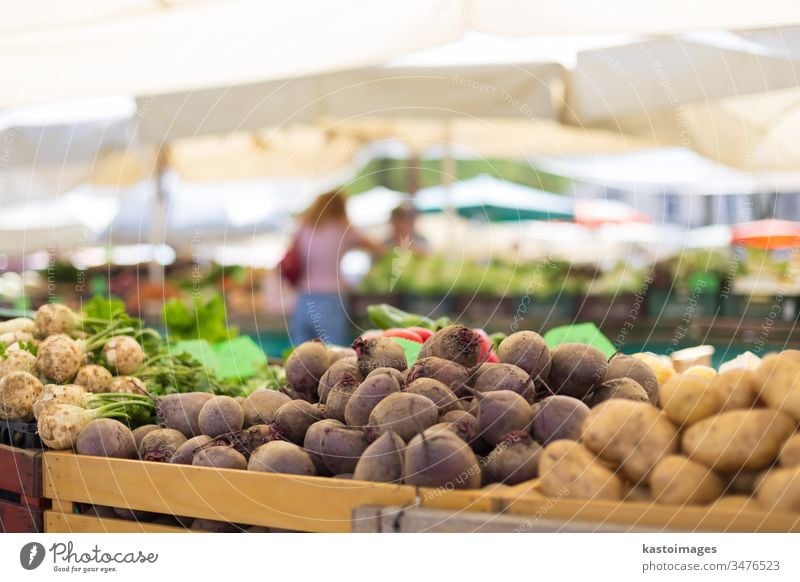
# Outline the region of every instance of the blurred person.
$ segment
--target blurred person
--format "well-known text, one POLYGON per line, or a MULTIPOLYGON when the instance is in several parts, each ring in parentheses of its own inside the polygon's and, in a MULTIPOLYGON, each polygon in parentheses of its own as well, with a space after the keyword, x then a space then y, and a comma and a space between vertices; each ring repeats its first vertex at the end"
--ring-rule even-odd
POLYGON ((429 245, 427 239, 416 231, 416 221, 417 213, 416 209, 411 206, 401 205, 392 210, 390 217, 390 224, 392 231, 390 238, 385 241, 384 245, 391 250, 398 248, 411 251, 416 254, 424 255, 429 253, 429 245))
POLYGON ((328 344, 348 345, 351 340, 350 322, 346 310, 347 297, 342 295, 340 275, 341 259, 346 252, 355 249, 362 249, 374 254, 381 253, 381 247, 352 225, 348 217, 346 207, 346 196, 339 190, 321 194, 299 218, 293 246, 299 265, 299 276, 295 285, 298 295, 290 327, 290 336, 294 346, 317 337, 328 344))

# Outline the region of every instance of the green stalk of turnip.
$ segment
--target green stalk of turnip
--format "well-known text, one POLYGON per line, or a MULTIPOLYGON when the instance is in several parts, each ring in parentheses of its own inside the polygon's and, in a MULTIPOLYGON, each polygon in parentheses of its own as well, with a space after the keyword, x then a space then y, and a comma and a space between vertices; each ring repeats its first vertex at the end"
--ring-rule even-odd
POLYGON ((122 410, 126 403, 112 403, 99 408, 89 410, 81 407, 69 404, 56 404, 49 408, 38 418, 38 432, 43 443, 51 449, 60 450, 69 449, 75 445, 82 430, 93 420, 100 418, 108 418, 127 419, 128 417, 122 410))

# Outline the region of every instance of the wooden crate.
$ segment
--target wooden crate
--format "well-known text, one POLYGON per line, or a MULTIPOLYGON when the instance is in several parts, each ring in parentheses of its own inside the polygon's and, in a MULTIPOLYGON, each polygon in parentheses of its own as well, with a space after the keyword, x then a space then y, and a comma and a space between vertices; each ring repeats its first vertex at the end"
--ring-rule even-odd
POLYGON ((0 532, 13 533, 43 532, 43 513, 49 506, 49 502, 43 498, 41 451, 34 449, 22 449, 0 444, 0 532))
POLYGON ((413 487, 386 484, 230 470, 75 455, 71 453, 47 451, 44 456, 44 494, 53 501, 53 508, 45 513, 45 532, 74 532, 103 531, 113 532, 186 531, 182 529, 118 519, 107 519, 74 514, 75 503, 84 503, 282 529, 313 532, 348 532, 353 530, 352 514, 355 508, 363 505, 386 506, 403 506, 415 503, 416 491, 413 487))

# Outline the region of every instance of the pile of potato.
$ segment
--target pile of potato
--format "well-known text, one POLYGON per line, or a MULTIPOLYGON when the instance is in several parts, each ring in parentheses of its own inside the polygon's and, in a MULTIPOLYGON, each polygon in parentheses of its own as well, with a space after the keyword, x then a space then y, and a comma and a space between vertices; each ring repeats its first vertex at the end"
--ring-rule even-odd
POLYGON ((593 408, 582 424, 578 440, 557 440, 544 447, 539 460, 539 490, 545 494, 590 499, 617 500, 651 500, 661 504, 680 505, 713 504, 739 510, 743 508, 800 512, 800 435, 797 431, 800 418, 800 351, 788 350, 781 353, 768 355, 754 368, 732 368, 718 374, 708 368, 672 375, 659 385, 658 406, 645 402, 619 398, 606 401, 593 408))

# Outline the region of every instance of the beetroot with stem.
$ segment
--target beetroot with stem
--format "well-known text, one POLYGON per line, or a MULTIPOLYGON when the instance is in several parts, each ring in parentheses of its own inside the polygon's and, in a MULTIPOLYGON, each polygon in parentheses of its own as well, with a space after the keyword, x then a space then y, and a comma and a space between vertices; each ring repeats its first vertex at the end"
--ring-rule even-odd
POLYGON ((406 387, 405 392, 422 395, 428 398, 437 405, 439 415, 454 410, 463 410, 463 405, 455 395, 452 390, 442 383, 437 380, 430 378, 420 378, 411 383, 406 387))
POLYGON ((457 435, 468 444, 472 444, 477 438, 479 434, 479 427, 477 418, 465 411, 461 410, 452 410, 440 416, 440 422, 448 422, 452 424, 457 435))
POLYGON ((286 361, 284 369, 289 386, 304 399, 314 403, 317 399, 317 388, 322 377, 330 365, 330 354, 321 341, 309 341, 298 345, 286 361))
POLYGON ((248 463, 244 456, 233 448, 224 446, 211 446, 213 447, 202 448, 196 451, 193 457, 192 465, 207 467, 233 469, 243 470, 247 468, 248 463))
POLYGON ((316 475, 315 466, 309 454, 296 444, 284 441, 273 441, 258 448, 251 457, 247 466, 248 471, 254 471, 311 476, 316 475))
POLYGON ((481 470, 477 458, 468 445, 450 431, 437 429, 433 430, 428 429, 417 435, 411 440, 405 450, 403 471, 405 484, 426 487, 441 487, 459 489, 473 489, 481 487, 481 470))
POLYGON ((323 374, 318 385, 317 392, 319 398, 319 402, 325 404, 330 390, 347 374, 354 375, 360 382, 362 377, 357 367, 355 358, 346 358, 336 362, 323 374))
POLYGON ((465 393, 464 388, 468 385, 470 378, 470 373, 464 366, 438 357, 419 358, 409 370, 406 379, 407 385, 420 378, 431 378, 439 381, 446 385, 459 397, 464 396, 465 393))
POLYGON ((538 474, 538 465, 541 446, 533 440, 528 433, 519 431, 506 434, 502 440, 485 459, 483 465, 484 483, 504 483, 508 485, 515 485, 535 478, 538 474))
POLYGON ((616 354, 609 362, 604 377, 604 382, 611 380, 622 378, 629 378, 635 381, 643 388, 652 404, 657 405, 659 384, 654 371, 644 362, 634 357, 622 354, 616 354))
POLYGON ((213 394, 201 392, 170 394, 159 398, 156 407, 157 416, 161 424, 168 428, 180 431, 188 438, 202 434, 198 422, 199 413, 205 403, 212 398, 213 394))
POLYGON ((368 425, 364 430, 369 439, 373 440, 389 430, 394 432, 405 441, 409 440, 416 434, 438 422, 438 408, 430 399, 418 394, 401 392, 391 394, 377 404, 370 414, 368 425))
POLYGON ((241 430, 244 424, 244 413, 241 406, 232 398, 227 396, 215 396, 203 405, 198 416, 198 423, 201 433, 212 437, 216 437, 234 431, 241 430))
POLYGON ((345 421, 345 409, 351 397, 358 387, 359 383, 358 379, 354 376, 350 374, 345 374, 342 378, 332 389, 329 393, 326 402, 326 416, 343 422, 345 421))
POLYGON ((524 370, 536 383, 536 379, 547 379, 551 366, 551 354, 542 336, 532 331, 519 331, 508 336, 500 344, 497 354, 501 363, 514 365, 524 370))
POLYGON ((403 467, 405 442, 392 431, 388 431, 367 447, 356 465, 352 479, 359 480, 381 482, 400 482, 403 474, 403 467))
POLYGON ((614 398, 621 398, 631 400, 651 403, 650 397, 645 389, 636 381, 631 378, 624 377, 605 380, 591 395, 588 402, 589 406, 593 407, 607 400, 614 398))
POLYGON ((603 353, 593 346, 586 344, 566 343, 558 346, 551 352, 552 360, 550 372, 548 376, 547 385, 555 393, 582 399, 586 397, 598 386, 602 383, 607 367, 606 359, 603 353))
POLYGON ((527 401, 517 393, 507 390, 501 390, 485 393, 475 393, 478 399, 477 416, 480 435, 487 443, 495 445, 508 433, 516 431, 524 431, 529 427, 533 417, 533 411, 527 401))
POLYGON ((319 406, 307 402, 303 400, 294 400, 284 404, 276 411, 275 415, 274 426, 284 438, 296 444, 302 444, 306 433, 309 427, 316 422, 324 418, 323 413, 319 406))
POLYGON ((80 432, 76 444, 76 450, 77 454, 128 459, 136 458, 137 454, 135 439, 130 429, 119 421, 105 418, 101 418, 92 421, 80 432))
POLYGON ((533 418, 530 427, 533 438, 543 446, 560 439, 579 440, 582 424, 590 411, 589 407, 578 399, 562 395, 549 396, 533 405, 533 418))
POLYGON ((258 448, 264 444, 277 440, 283 440, 284 436, 278 430, 274 425, 255 425, 246 429, 225 434, 215 438, 202 445, 201 448, 216 446, 226 446, 231 447, 243 455, 247 458, 258 448))
POLYGON ((204 445, 208 443, 213 439, 206 435, 199 435, 189 439, 179 446, 175 452, 169 460, 170 463, 177 464, 192 465, 195 453, 204 445))
POLYGON ((360 374, 364 377, 377 368, 390 367, 402 372, 407 368, 407 362, 404 350, 398 343, 389 338, 379 336, 367 339, 357 338, 352 345, 357 354, 357 366, 360 374))
POLYGON ((370 374, 357 388, 349 399, 345 409, 344 419, 348 425, 353 427, 364 426, 368 423, 370 414, 378 403, 391 394, 400 392, 400 386, 395 378, 389 374, 370 374))
POLYGON ((344 427, 344 424, 334 419, 325 419, 311 425, 307 431, 303 443, 303 447, 311 458, 319 475, 328 476, 332 475, 323 460, 322 453, 322 440, 326 433, 334 427, 344 427))
POLYGON ((341 426, 331 426, 325 430, 320 441, 320 456, 326 468, 331 474, 350 473, 354 471, 359 459, 369 444, 362 430, 341 426))
POLYGON ((142 439, 139 450, 139 455, 141 459, 145 461, 162 462, 168 462, 172 457, 180 446, 185 443, 187 439, 183 434, 176 430, 170 429, 159 429, 149 433, 142 439))
POLYGON ((241 405, 244 415, 244 426, 247 427, 259 424, 270 424, 274 421, 277 410, 283 405, 293 399, 277 390, 259 389, 251 393, 244 401, 241 405))
POLYGON ((445 327, 435 333, 425 341, 419 354, 419 358, 439 357, 459 364, 470 369, 479 363, 480 353, 480 340, 476 333, 470 329, 461 325, 454 324, 445 327))
POLYGON ((498 363, 488 363, 482 365, 476 373, 471 386, 479 392, 488 392, 498 390, 509 390, 518 393, 530 403, 535 399, 535 388, 533 382, 525 371, 515 365, 498 363))

